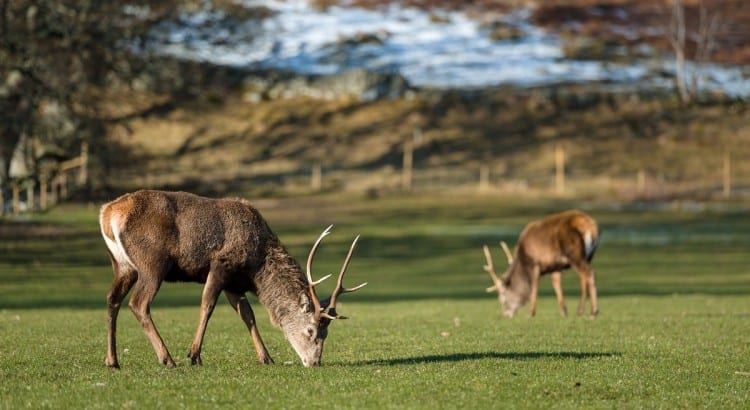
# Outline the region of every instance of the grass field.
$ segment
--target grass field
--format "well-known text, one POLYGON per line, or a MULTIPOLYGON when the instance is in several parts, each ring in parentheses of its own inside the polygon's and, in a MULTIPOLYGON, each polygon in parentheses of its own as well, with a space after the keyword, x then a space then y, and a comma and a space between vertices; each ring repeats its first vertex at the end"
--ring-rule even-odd
MULTIPOLYGON (((750 408, 750 214, 747 204, 672 204, 648 206, 542 201, 529 202, 493 197, 466 198, 420 197, 365 199, 328 196, 261 200, 256 204, 294 256, 303 261, 316 235, 331 222, 336 224, 316 258, 317 273, 337 271, 353 235, 362 235, 348 274, 348 283, 370 282, 361 292, 344 296, 339 310, 352 318, 332 325, 321 368, 304 368, 278 329, 272 327, 263 308, 254 303, 262 334, 276 365, 259 366, 244 324, 223 300, 211 319, 204 346, 202 367, 190 366, 185 358, 197 323, 201 287, 193 284, 165 284, 155 301, 151 314, 179 366, 171 371, 159 365, 145 335, 126 308, 120 316, 118 336, 121 371, 110 371, 103 364, 106 347, 105 297, 112 274, 97 228, 97 205, 68 205, 26 221, 0 222, 0 408, 608 408, 750 408), (593 266, 597 269, 601 314, 597 317, 559 317, 550 283, 543 279, 536 318, 530 319, 525 308, 512 321, 501 317, 496 297, 483 292, 490 280, 482 270, 482 243, 513 242, 526 220, 574 205, 588 210, 603 226, 603 238, 593 266)), ((569 272, 563 276, 570 311, 575 311, 579 289, 576 275, 569 272)), ((494 263, 505 263, 497 249, 494 263)))

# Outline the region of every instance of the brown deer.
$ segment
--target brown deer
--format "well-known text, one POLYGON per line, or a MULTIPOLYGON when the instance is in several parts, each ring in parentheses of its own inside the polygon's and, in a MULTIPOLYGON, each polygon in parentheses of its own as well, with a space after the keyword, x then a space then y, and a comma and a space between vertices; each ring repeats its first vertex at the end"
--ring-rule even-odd
POLYGON ((321 301, 316 295, 315 286, 328 277, 313 282, 311 268, 313 258, 322 239, 329 234, 330 227, 323 232, 314 244, 308 257, 306 275, 293 257, 289 254, 258 211, 247 200, 235 198, 211 199, 188 193, 142 190, 122 196, 102 206, 100 214, 100 225, 114 272, 114 280, 107 296, 108 314, 108 348, 105 363, 109 368, 119 368, 116 347, 116 322, 121 303, 132 287, 129 306, 146 333, 160 362, 168 367, 174 367, 175 363, 151 319, 150 306, 163 281, 181 281, 205 283, 202 294, 199 324, 188 356, 193 364, 202 364, 201 347, 207 324, 222 290, 248 328, 260 363, 273 363, 257 329, 254 313, 245 295, 248 291, 255 294, 268 311, 272 323, 280 328, 306 367, 319 365, 329 325, 334 319, 346 319, 336 313, 336 301, 339 294, 356 291, 367 283, 351 288, 343 288, 342 281, 358 238, 354 240, 339 274, 337 284, 331 296, 321 301))
POLYGON ((582 315, 584 311, 587 292, 590 297, 591 315, 595 316, 598 312, 597 291, 594 271, 590 264, 599 241, 599 229, 595 220, 581 210, 570 210, 528 223, 520 234, 514 256, 505 243, 501 244, 510 265, 507 271, 500 277, 495 273, 489 248, 485 245, 483 249, 487 263, 484 268, 492 278, 494 285, 487 288, 487 292, 496 291, 505 316, 512 317, 519 308, 530 301, 530 315, 534 316, 536 307, 539 277, 549 272, 562 316, 568 315, 561 286, 561 270, 572 267, 579 275, 581 286, 581 297, 577 314, 582 315))

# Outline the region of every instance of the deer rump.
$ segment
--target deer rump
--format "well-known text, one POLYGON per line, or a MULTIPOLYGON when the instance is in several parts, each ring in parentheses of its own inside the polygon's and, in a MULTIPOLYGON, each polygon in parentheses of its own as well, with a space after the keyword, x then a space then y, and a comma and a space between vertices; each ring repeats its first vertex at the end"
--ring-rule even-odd
POLYGON ((525 264, 536 264, 539 268, 541 275, 570 268, 572 263, 582 260, 590 263, 598 246, 599 232, 597 224, 585 213, 575 210, 571 210, 527 224, 519 237, 516 258, 525 264))

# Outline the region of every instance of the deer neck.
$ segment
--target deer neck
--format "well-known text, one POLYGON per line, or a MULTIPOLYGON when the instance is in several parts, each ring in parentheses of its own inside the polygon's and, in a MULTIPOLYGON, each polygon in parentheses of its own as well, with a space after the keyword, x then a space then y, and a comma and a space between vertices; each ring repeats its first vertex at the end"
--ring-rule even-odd
POLYGON ((508 272, 503 279, 504 283, 509 283, 509 287, 514 293, 522 295, 524 300, 527 299, 531 291, 531 275, 528 269, 525 268, 521 262, 517 259, 511 266, 508 272))
POLYGON ((297 262, 281 245, 277 244, 268 250, 263 268, 255 277, 256 293, 261 304, 267 309, 272 323, 278 326, 282 326, 286 319, 294 312, 300 308, 300 300, 307 291, 307 281, 301 267, 297 262))

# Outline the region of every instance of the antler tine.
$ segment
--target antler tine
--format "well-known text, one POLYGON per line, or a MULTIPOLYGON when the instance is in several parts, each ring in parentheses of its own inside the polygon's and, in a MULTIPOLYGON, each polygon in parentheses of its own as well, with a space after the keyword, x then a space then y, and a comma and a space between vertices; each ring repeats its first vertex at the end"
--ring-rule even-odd
POLYGON ((315 308, 315 312, 321 312, 323 309, 315 291, 315 286, 319 284, 332 275, 325 276, 317 281, 312 280, 312 264, 314 257, 319 245, 324 237, 330 234, 330 229, 334 226, 330 224, 320 235, 312 247, 307 260, 306 273, 308 281, 308 284, 311 296, 312 302, 315 308))
POLYGON ((367 285, 367 282, 361 284, 353 288, 347 288, 343 287, 343 277, 348 267, 359 237, 359 234, 353 241, 350 247, 349 251, 338 276, 336 287, 329 298, 325 300, 321 303, 324 309, 329 306, 328 313, 325 312, 321 315, 330 319, 346 319, 346 317, 337 315, 336 310, 336 302, 339 295, 343 293, 351 293, 367 285))
POLYGON ((513 256, 507 244, 503 241, 502 242, 501 240, 500 245, 504 252, 506 256, 509 265, 513 263, 513 256))
POLYGON ((487 288, 487 292, 490 292, 496 289, 497 284, 500 282, 500 279, 495 272, 491 254, 489 249, 487 245, 484 245, 483 248, 484 253, 487 263, 484 267, 484 270, 489 274, 493 281, 494 286, 487 288))

